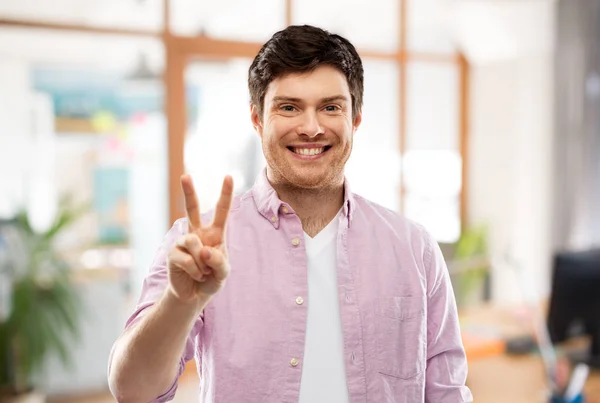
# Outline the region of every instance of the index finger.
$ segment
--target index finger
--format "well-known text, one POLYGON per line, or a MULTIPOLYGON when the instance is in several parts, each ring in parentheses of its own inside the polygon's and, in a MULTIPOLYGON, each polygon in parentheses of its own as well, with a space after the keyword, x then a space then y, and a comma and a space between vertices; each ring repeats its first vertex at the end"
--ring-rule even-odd
POLYGON ((193 228, 201 228, 200 211, 199 204, 191 177, 188 175, 182 175, 180 180, 182 189, 184 194, 186 213, 190 229, 193 228))
POLYGON ((215 211, 213 222, 213 226, 224 229, 231 206, 233 191, 233 181, 232 177, 228 175, 224 179, 221 194, 216 206, 215 211))

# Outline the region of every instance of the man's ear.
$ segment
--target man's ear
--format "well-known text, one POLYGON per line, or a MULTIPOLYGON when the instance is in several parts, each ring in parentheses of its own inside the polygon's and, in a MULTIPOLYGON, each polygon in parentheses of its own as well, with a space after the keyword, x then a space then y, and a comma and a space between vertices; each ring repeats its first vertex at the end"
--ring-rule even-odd
POLYGON ((251 114, 251 118, 252 124, 255 130, 259 135, 262 139, 263 128, 262 125, 262 119, 260 115, 259 114, 258 108, 253 104, 250 105, 251 114))
POLYGON ((353 121, 353 132, 356 132, 362 121, 362 109, 358 111, 358 113, 354 116, 353 121))

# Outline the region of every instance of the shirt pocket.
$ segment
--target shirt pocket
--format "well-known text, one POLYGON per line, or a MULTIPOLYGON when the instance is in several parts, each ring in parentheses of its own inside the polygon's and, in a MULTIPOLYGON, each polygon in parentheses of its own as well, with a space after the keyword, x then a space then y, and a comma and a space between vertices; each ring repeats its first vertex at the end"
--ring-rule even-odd
POLYGON ((419 297, 392 297, 378 298, 374 300, 375 337, 378 362, 378 372, 403 379, 412 378, 422 373, 425 368, 426 344, 426 303, 425 296, 419 297))

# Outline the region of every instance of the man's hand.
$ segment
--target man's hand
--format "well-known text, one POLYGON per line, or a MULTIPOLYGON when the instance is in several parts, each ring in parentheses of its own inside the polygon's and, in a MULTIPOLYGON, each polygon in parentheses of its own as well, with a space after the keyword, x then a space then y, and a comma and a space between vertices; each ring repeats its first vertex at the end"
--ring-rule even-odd
POLYGON ((224 244, 226 223, 231 205, 233 190, 233 179, 227 175, 224 180, 220 197, 216 207, 212 224, 203 226, 200 217, 200 208, 191 178, 184 174, 181 178, 181 184, 184 195, 187 216, 189 224, 188 233, 179 239, 175 247, 168 254, 169 290, 179 301, 186 303, 192 303, 209 298, 221 289, 229 272, 229 267, 226 250, 224 244))

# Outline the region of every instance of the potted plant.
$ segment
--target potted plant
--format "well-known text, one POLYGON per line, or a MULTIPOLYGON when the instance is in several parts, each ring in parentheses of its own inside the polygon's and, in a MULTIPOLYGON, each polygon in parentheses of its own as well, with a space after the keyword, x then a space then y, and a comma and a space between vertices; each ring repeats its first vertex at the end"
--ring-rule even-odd
POLYGON ((484 279, 489 275, 490 263, 488 248, 488 228, 484 225, 465 228, 462 232, 460 237, 455 247, 452 263, 452 273, 455 278, 455 290, 458 307, 464 307, 474 302, 478 302, 482 297, 484 279))
POLYGON ((49 356, 56 354, 66 366, 69 362, 69 342, 77 338, 80 309, 80 302, 70 274, 70 267, 57 249, 56 240, 63 230, 78 219, 87 208, 76 207, 66 198, 59 203, 58 212, 52 225, 44 232, 37 232, 31 226, 27 212, 23 211, 10 220, 0 220, 0 284, 4 284, 4 293, 0 288, 0 402, 25 403, 44 402, 45 398, 40 392, 36 383, 49 356))

